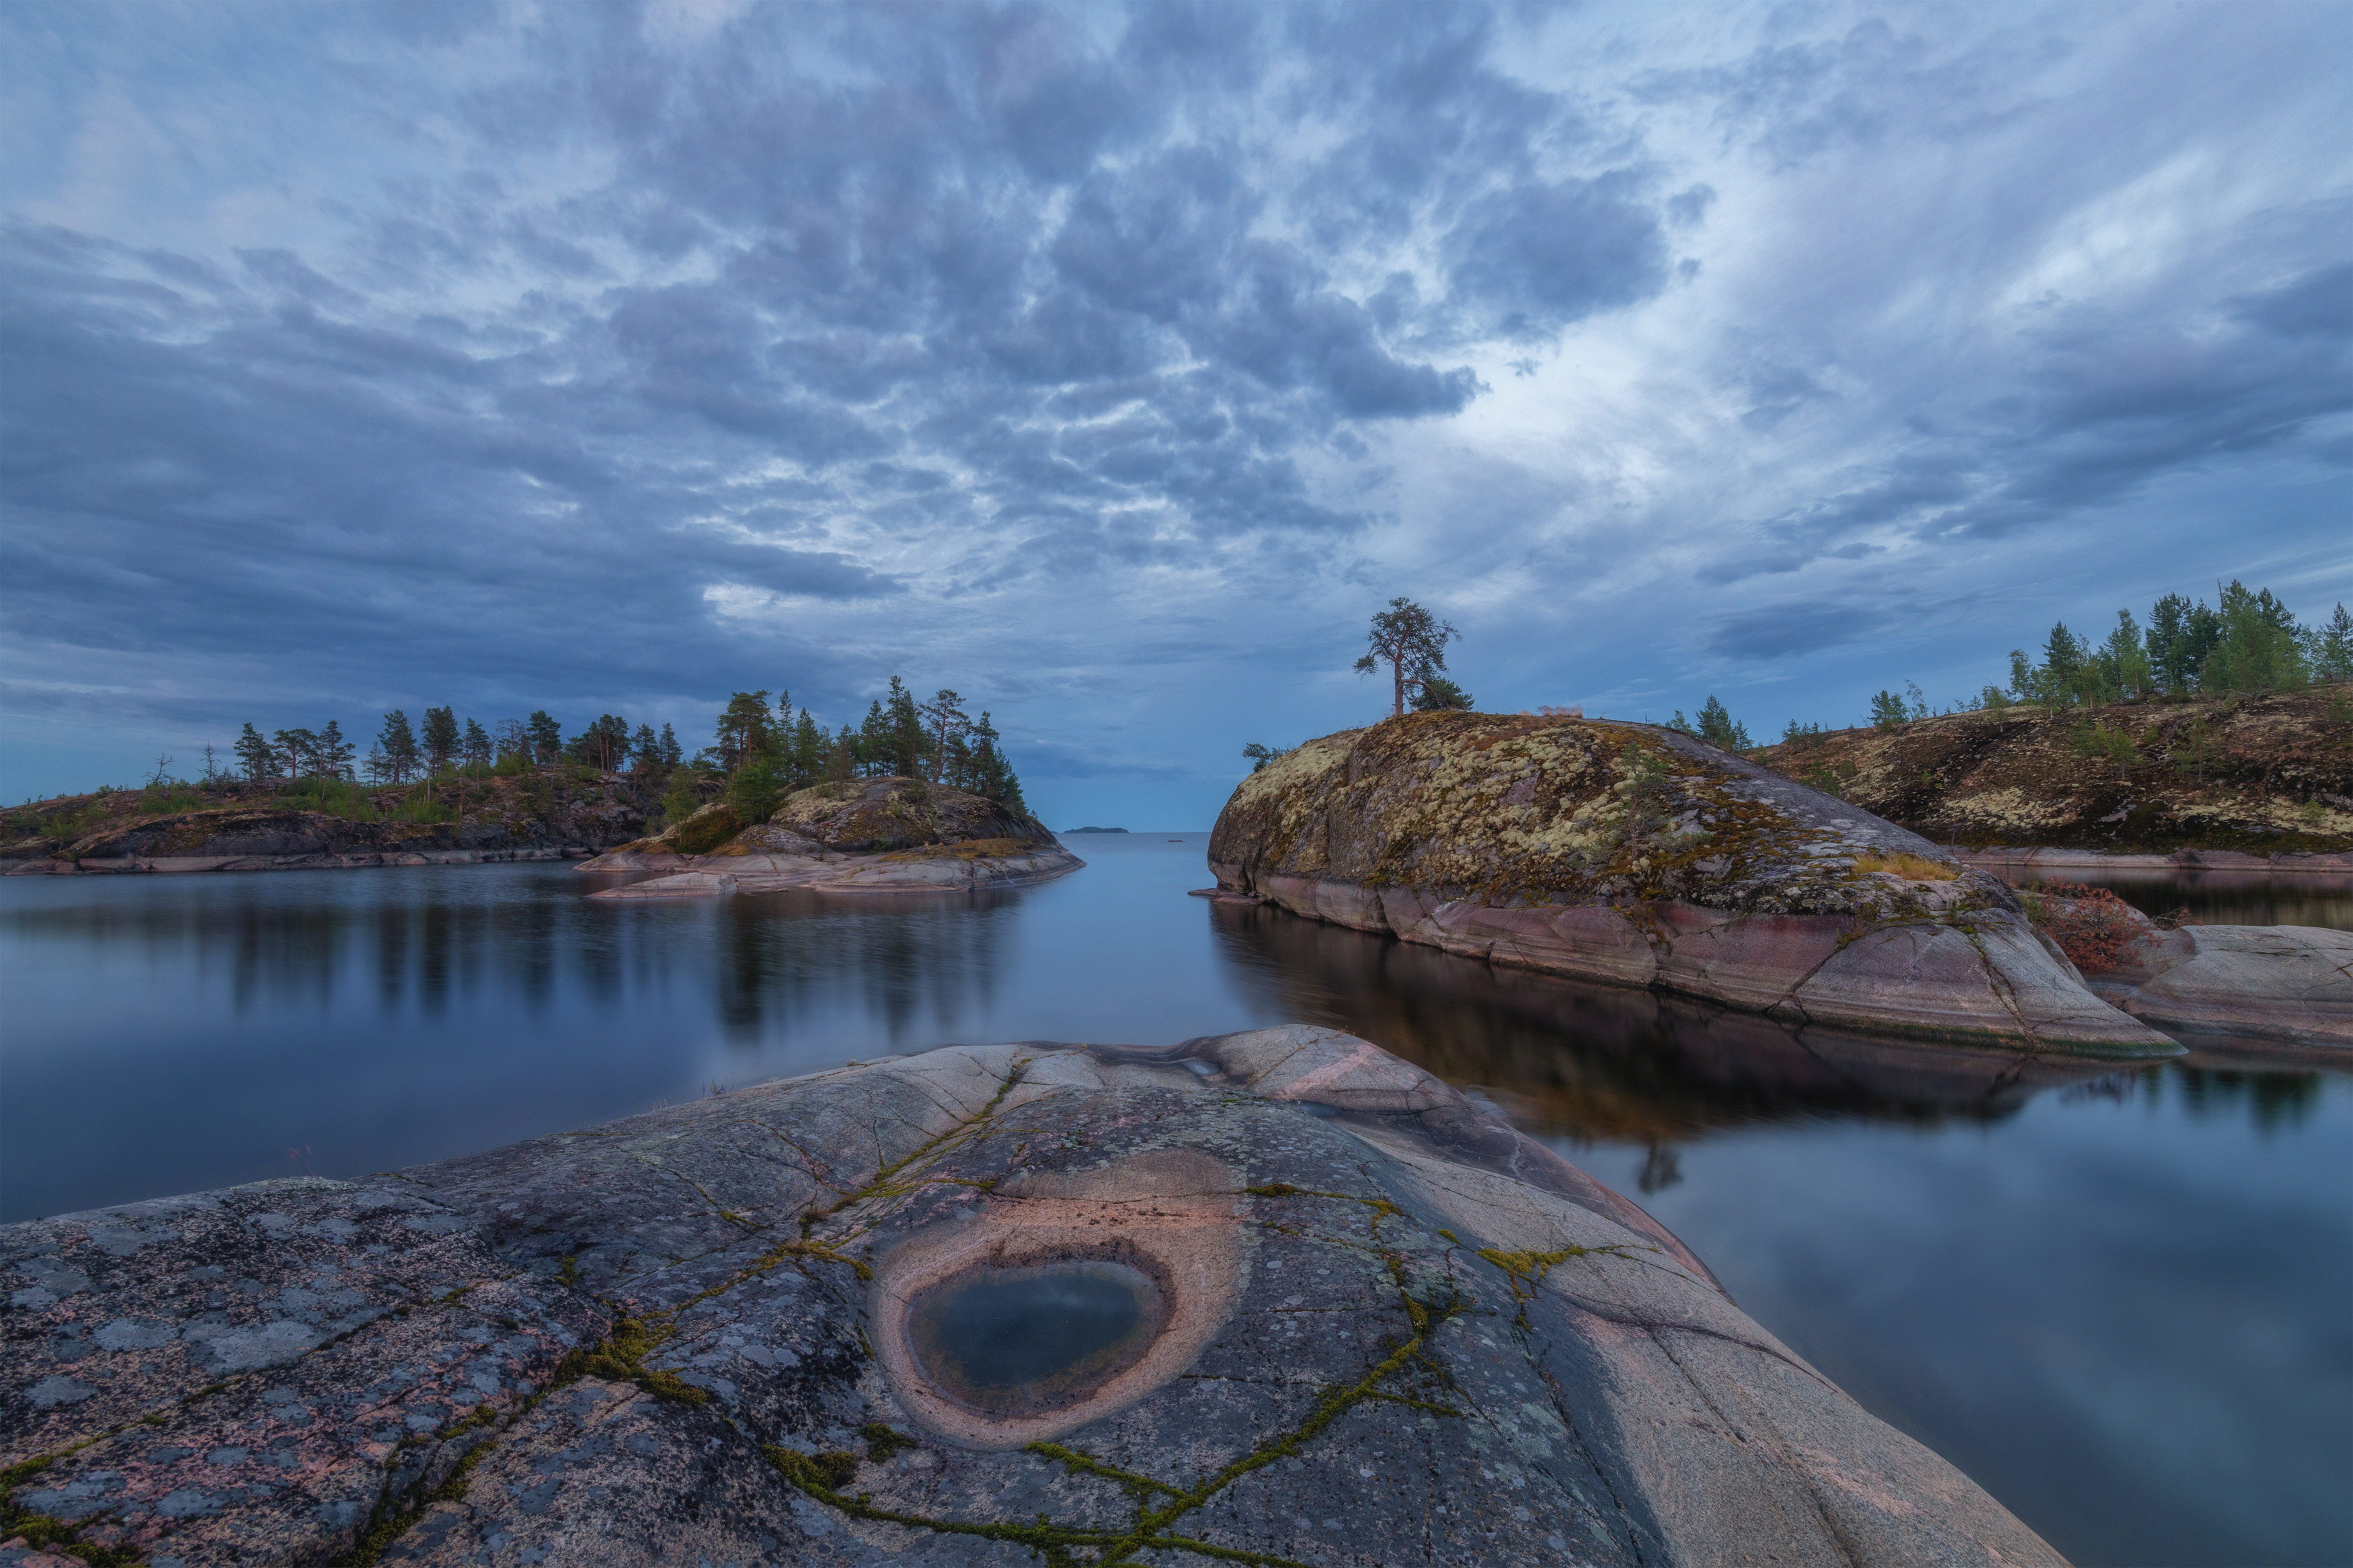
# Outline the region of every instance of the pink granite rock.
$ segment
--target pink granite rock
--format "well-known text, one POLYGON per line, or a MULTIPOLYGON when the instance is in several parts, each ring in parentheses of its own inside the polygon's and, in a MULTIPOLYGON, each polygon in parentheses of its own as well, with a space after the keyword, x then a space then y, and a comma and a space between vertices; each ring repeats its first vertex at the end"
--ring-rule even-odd
POLYGON ((1220 816, 1208 855, 1220 887, 1303 916, 1490 963, 1600 983, 1651 986, 1799 1022, 2121 1057, 2179 1055, 2183 1047, 2093 994, 2067 959, 2032 928, 2010 889, 1905 830, 1711 746, 1655 727, 1556 717, 1427 714, 1312 741, 1244 780, 1220 816))

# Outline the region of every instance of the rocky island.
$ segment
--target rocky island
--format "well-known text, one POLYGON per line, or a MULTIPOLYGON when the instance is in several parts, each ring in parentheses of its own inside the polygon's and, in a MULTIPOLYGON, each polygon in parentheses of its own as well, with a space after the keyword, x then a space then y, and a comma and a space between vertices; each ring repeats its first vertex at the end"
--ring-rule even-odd
POLYGON ((468 1564, 1229 1563, 2053 1564, 2058 1555, 1963 1474, 1876 1418, 1737 1309, 1699 1259, 1646 1214, 1438 1079, 1354 1037, 1299 1026, 1157 1047, 965 1046, 826 1073, 358 1182, 282 1181, 0 1227, 10 1298, 0 1441, 10 1534, 166 1568, 271 1563, 468 1564))
POLYGON ((1688 736, 1658 727, 1573 717, 1417 713, 1307 742, 1244 779, 1219 816, 1208 853, 1219 897, 1261 900, 1297 913, 1496 963, 1686 995, 1801 1025, 2124 1058, 2178 1055, 2184 1047, 2133 1013, 2165 1018, 2168 1028, 2333 1047, 2353 1045, 2353 989, 2339 933, 2313 931, 2232 945, 2208 927, 2165 976, 2163 1005, 2140 1008, 2126 988, 2099 995, 2007 885, 1922 837, 1836 797, 1688 736), (2284 1026, 2266 999, 2290 993, 2303 1000, 2284 1026))
POLYGON ((1083 867, 1040 822, 1006 805, 914 777, 885 777, 817 785, 793 793, 767 820, 746 824, 735 806, 722 801, 704 807, 653 837, 632 841, 581 864, 587 873, 659 871, 659 876, 597 891, 599 899, 672 898, 812 887, 828 892, 953 891, 1016 887, 1055 878, 1083 867))

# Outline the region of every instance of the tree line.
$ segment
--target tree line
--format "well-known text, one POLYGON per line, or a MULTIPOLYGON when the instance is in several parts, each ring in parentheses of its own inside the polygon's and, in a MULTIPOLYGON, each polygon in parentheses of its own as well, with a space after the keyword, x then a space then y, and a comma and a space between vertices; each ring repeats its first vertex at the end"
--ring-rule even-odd
POLYGON ((280 729, 265 736, 246 721, 231 751, 248 781, 356 780, 389 786, 450 773, 512 773, 569 762, 615 772, 633 758, 642 770, 664 771, 680 766, 681 747, 667 723, 659 734, 643 723, 633 733, 623 719, 603 714, 582 733, 566 742, 557 721, 542 710, 524 720, 501 720, 487 730, 472 717, 459 721, 451 707, 426 708, 421 726, 413 725, 403 709, 388 712, 364 759, 334 720, 315 731, 303 728, 280 729))
MULTIPOLYGON (((2058 622, 2044 638, 2037 658, 2022 648, 2010 651, 2008 684, 1987 683, 1975 699, 1957 702, 1942 711, 1997 710, 2026 702, 2054 710, 2157 697, 2300 690, 2315 683, 2353 679, 2353 617, 2340 602, 2327 621, 2303 625, 2268 588, 2251 591, 2237 579, 2219 589, 2215 605, 2169 593, 2155 601, 2145 626, 2129 609, 2118 609, 2116 625, 2096 643, 2058 622)), ((1712 693, 1695 721, 1677 710, 1668 726, 1736 752, 1753 748, 1748 732, 1712 693)), ((1907 682, 1904 693, 1883 689, 1871 698, 1867 721, 1885 731, 1936 714, 1916 684, 1907 682)), ((1811 741, 1828 732, 1823 723, 1792 721, 1780 736, 1784 742, 1811 741)))
MULTIPOLYGON (((230 750, 249 783, 353 780, 391 786, 444 776, 512 774, 571 763, 604 772, 631 771, 673 784, 665 806, 672 816, 693 809, 714 779, 723 781, 727 799, 765 816, 783 795, 816 783, 888 775, 926 778, 1027 811, 1018 782, 987 710, 972 717, 959 693, 944 689, 923 702, 894 674, 887 696, 873 700, 862 722, 829 731, 779 690, 771 712, 768 690, 733 693, 716 722, 712 744, 688 757, 671 725, 630 724, 621 716, 604 713, 571 738, 545 710, 485 726, 448 706, 426 708, 419 724, 397 709, 387 713, 364 758, 335 720, 317 729, 283 728, 264 735, 248 721, 230 750)), ((207 763, 207 780, 223 776, 207 763)))
POLYGON ((2216 606, 2171 593, 2156 600, 2145 628, 2124 608, 2105 639, 2095 644, 2057 622, 2044 640, 2039 662, 2021 648, 2010 651, 2009 686, 1987 685, 1978 705, 1993 709, 2021 700, 2054 706, 2100 703, 2164 694, 2296 690, 2316 681, 2353 679, 2353 620, 2341 602, 2327 622, 2304 626, 2269 589, 2252 592, 2237 579, 2220 590, 2216 606))
POLYGON ((784 795, 815 784, 879 776, 908 776, 944 784, 1028 812, 1021 790, 987 710, 972 717, 957 691, 942 688, 929 701, 920 701, 895 674, 884 697, 873 700, 861 722, 829 733, 804 707, 795 715, 787 692, 778 692, 772 717, 766 690, 733 693, 718 721, 715 744, 697 760, 727 779, 726 797, 749 816, 765 816, 784 795))

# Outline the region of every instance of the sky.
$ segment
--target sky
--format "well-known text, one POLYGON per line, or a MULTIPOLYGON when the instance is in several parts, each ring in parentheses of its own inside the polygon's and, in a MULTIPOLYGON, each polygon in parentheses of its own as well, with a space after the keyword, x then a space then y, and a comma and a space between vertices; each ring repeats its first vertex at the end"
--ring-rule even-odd
POLYGON ((545 708, 574 731, 608 710, 701 743, 731 690, 783 688, 829 726, 858 718, 892 674, 991 711, 1032 804, 1052 826, 1207 827, 1245 768, 1244 742, 1282 746, 1382 717, 1389 683, 1352 673, 1371 614, 1405 595, 1458 627, 1448 667, 1485 710, 1557 705, 1658 721, 1716 696, 1762 741, 1790 721, 1855 723, 1881 687, 1968 699, 2060 619, 2097 638, 2121 609, 2239 577, 2319 620, 2353 585, 2353 5, 1148 5, 147 3, 13 1, 0 29, 0 799, 193 772, 244 722, 374 732, 385 710, 446 703, 487 723, 545 708))

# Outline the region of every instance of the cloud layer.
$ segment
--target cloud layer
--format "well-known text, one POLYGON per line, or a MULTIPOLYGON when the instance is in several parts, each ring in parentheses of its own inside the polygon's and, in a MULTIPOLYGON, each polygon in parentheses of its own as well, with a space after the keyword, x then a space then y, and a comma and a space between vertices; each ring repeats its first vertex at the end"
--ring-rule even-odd
POLYGON ((1205 824, 1250 739, 1282 742, 1372 716, 1379 696, 1345 673, 1370 609, 1411 593, 1464 627, 1458 668, 1488 707, 1564 701, 1656 717, 1717 690, 1757 728, 1852 714, 1870 689, 1910 678, 1971 690, 2044 626, 2244 574, 2310 612, 2353 595, 2344 530, 2353 446, 2353 170, 2343 149, 2353 22, 2332 7, 1959 14, 1847 7, 1607 15, 1464 6, 776 7, 665 0, 647 6, 16 7, 0 18, 11 121, 0 246, 0 605, 9 748, 0 788, 40 794, 233 731, 449 700, 487 719, 546 705, 575 726, 608 709, 698 730, 731 688, 786 687, 838 723, 894 671, 992 706, 1048 815, 1205 824))

